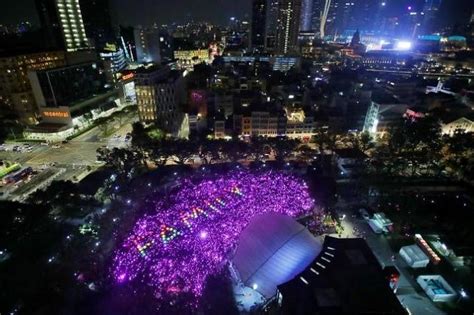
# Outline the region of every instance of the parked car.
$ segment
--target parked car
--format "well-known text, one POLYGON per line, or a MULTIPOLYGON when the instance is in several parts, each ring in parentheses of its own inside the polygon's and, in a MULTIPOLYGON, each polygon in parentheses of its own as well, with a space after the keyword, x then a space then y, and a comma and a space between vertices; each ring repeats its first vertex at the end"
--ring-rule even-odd
POLYGON ((359 214, 361 215, 363 219, 368 220, 370 220, 370 215, 366 209, 362 208, 359 209, 359 214))

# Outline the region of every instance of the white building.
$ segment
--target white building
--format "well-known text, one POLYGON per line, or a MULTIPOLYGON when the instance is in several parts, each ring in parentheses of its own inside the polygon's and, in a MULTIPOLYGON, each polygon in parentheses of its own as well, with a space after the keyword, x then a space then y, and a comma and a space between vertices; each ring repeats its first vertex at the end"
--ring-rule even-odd
POLYGON ((441 275, 423 275, 418 277, 416 281, 425 292, 428 296, 433 302, 451 302, 455 300, 457 295, 454 290, 441 275))
POLYGON ((451 136, 458 130, 465 132, 465 133, 474 132, 474 121, 465 117, 461 117, 453 121, 445 123, 442 124, 442 133, 445 135, 449 135, 451 136))
POLYGON ((418 245, 414 244, 415 245, 406 246, 402 247, 399 252, 400 255, 411 268, 422 268, 426 267, 429 263, 430 262, 429 258, 421 249, 418 245))

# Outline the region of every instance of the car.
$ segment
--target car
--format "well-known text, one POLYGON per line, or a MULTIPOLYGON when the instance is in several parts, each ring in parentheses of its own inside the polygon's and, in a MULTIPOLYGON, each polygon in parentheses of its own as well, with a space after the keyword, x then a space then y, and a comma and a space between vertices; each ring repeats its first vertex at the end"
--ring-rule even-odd
POLYGON ((363 218, 365 220, 370 220, 370 216, 367 210, 363 208, 361 208, 359 209, 359 213, 363 218))
POLYGON ((58 144, 56 144, 52 146, 52 148, 57 149, 61 148, 62 147, 58 144))
POLYGON ((41 142, 40 145, 44 146, 48 146, 49 144, 46 142, 41 142))
POLYGON ((70 141, 66 140, 63 140, 62 143, 64 144, 66 144, 70 141))

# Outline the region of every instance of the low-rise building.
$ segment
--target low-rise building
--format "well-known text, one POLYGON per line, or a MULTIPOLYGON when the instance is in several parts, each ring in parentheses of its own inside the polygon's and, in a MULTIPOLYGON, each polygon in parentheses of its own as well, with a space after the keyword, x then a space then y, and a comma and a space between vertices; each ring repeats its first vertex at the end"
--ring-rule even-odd
POLYGON ((176 60, 176 65, 178 69, 192 71, 195 65, 205 62, 209 62, 209 53, 208 49, 192 49, 188 50, 174 50, 174 57, 176 60))
POLYGON ((453 119, 446 120, 442 123, 441 128, 442 126, 442 134, 452 136, 455 132, 460 131, 467 133, 474 132, 474 115, 468 115, 468 117, 463 116, 453 120, 453 119))

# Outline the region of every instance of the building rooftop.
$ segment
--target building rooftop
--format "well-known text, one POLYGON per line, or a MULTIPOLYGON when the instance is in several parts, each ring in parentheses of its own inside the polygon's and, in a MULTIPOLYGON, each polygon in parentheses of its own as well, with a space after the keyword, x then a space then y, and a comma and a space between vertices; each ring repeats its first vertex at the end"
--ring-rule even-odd
POLYGON ((235 254, 232 261, 239 273, 242 282, 249 287, 253 287, 265 297, 270 298, 276 294, 277 285, 281 284, 291 279, 297 274, 305 269, 319 253, 321 249, 321 243, 302 225, 289 216, 273 213, 267 213, 254 218, 241 234, 235 254))
POLYGON ((384 271, 365 241, 361 239, 342 239, 326 236, 321 253, 303 272, 297 275, 290 281, 279 286, 278 289, 282 296, 281 308, 283 314, 299 315, 304 314, 317 314, 321 315, 332 314, 343 315, 382 314, 404 315, 408 314, 399 301, 389 286, 389 280, 385 278, 384 271))

